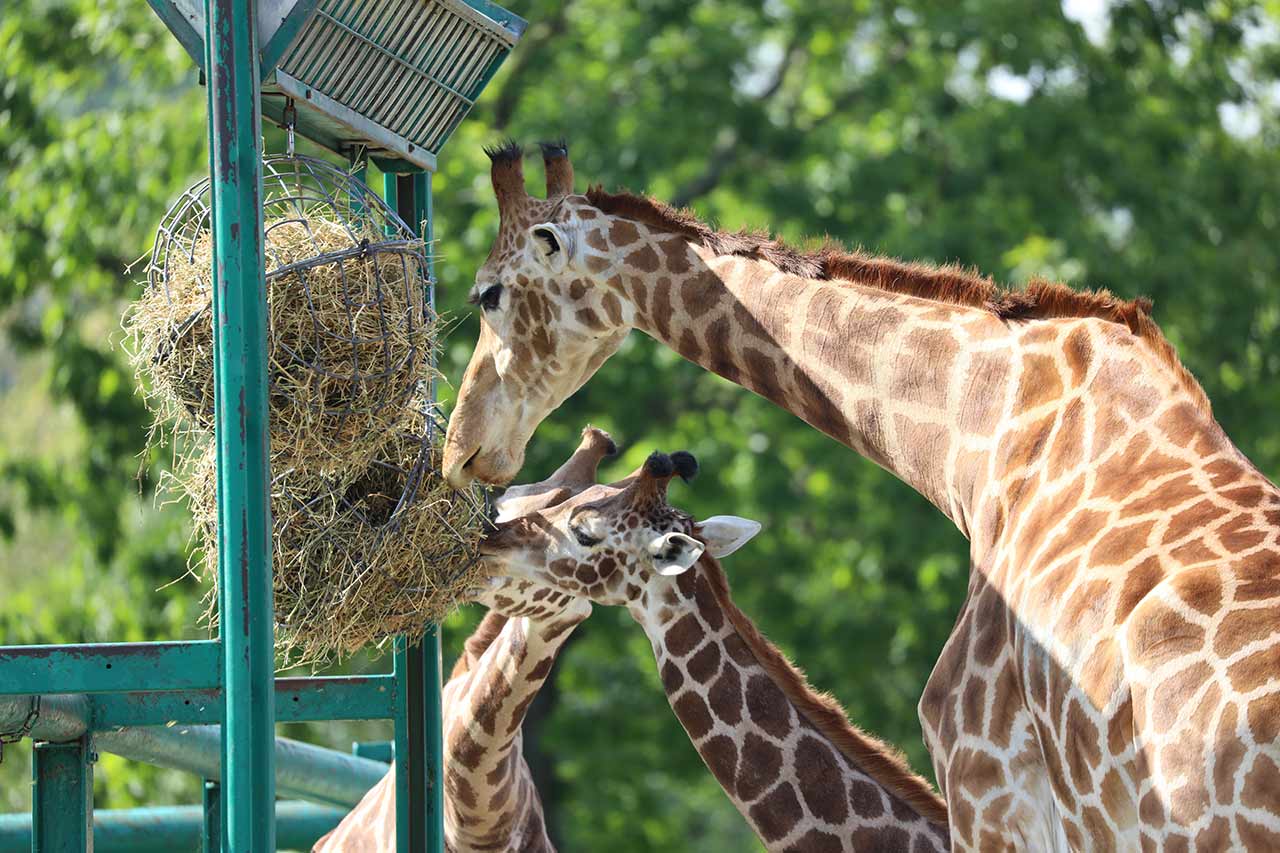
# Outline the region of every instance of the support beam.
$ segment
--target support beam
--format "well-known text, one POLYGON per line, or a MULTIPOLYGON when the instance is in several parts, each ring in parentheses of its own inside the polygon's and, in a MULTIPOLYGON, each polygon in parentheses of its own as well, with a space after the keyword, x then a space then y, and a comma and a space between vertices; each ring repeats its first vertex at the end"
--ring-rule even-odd
MULTIPOLYGON (((289 678, 276 679, 274 686, 277 722, 295 722, 343 720, 388 719, 392 717, 396 685, 392 675, 289 678)), ((159 725, 170 723, 211 724, 219 722, 221 715, 222 691, 206 690, 157 693, 140 692, 92 696, 94 726, 98 728, 159 725)), ((6 716, 0 709, 0 722, 6 716)))
POLYGON ((74 851, 94 852, 93 819, 93 783, 92 758, 87 736, 69 743, 36 742, 33 751, 33 791, 31 853, 70 853, 74 851))
MULTIPOLYGON (((217 781, 205 779, 202 782, 202 796, 201 853, 218 853, 221 848, 222 822, 221 795, 221 787, 217 781)), ((280 843, 281 837, 278 802, 277 807, 277 843, 280 843)))
POLYGON ((65 742, 75 740, 89 731, 92 712, 88 697, 79 694, 67 696, 31 696, 7 697, 0 701, 0 731, 11 732, 22 729, 34 706, 36 713, 28 733, 31 738, 38 741, 65 742))
MULTIPOLYGON (((202 850, 203 811, 201 806, 190 805, 116 810, 99 810, 94 816, 94 853, 195 853, 202 850)), ((336 826, 347 813, 344 809, 286 800, 277 802, 275 808, 278 846, 282 849, 309 850, 316 840, 336 826)), ((29 853, 32 849, 32 820, 29 814, 0 815, 0 853, 29 853)))
MULTIPOLYGON (((183 724, 215 724, 221 719, 222 694, 219 689, 154 692, 138 691, 125 693, 52 695, 41 696, 32 734, 36 739, 60 742, 71 740, 92 729, 183 724)), ((283 678, 274 683, 278 722, 392 719, 397 688, 394 676, 388 675, 283 678)), ((23 726, 36 700, 33 696, 0 696, 0 731, 15 731, 23 726)))
MULTIPOLYGON (((274 745, 276 783, 282 795, 347 807, 354 806, 387 771, 384 763, 284 738, 275 738, 274 745)), ((188 772, 213 780, 221 779, 220 736, 218 726, 177 725, 102 729, 93 733, 93 748, 100 752, 109 752, 130 759, 188 772)), ((76 741, 90 732, 90 700, 83 696, 53 696, 41 698, 40 712, 33 724, 30 736, 37 741, 76 741)), ((30 706, 29 698, 24 698, 0 706, 0 730, 15 730, 24 721, 30 706)))
POLYGON ((224 708, 222 754, 225 827, 222 842, 225 852, 275 850, 273 807, 274 796, 274 663, 270 512, 268 486, 267 323, 263 249, 257 0, 206 0, 212 216, 215 251, 213 274, 215 397, 218 491, 219 619, 223 657, 224 708))
POLYGON ((116 643, 65 645, 12 646, 0 648, 0 695, 59 693, 98 693, 137 690, 172 690, 217 688, 221 684, 218 645, 215 641, 116 643))
MULTIPOLYGON (((411 647, 402 639, 395 641, 393 658, 396 676, 400 679, 401 692, 396 705, 395 732, 397 843, 399 853, 443 853, 443 799, 441 679, 441 651, 438 625, 429 625, 418 645, 411 647)), ((425 226, 424 240, 430 241, 431 188, 429 172, 405 175, 384 174, 384 199, 417 234, 425 226)), ((428 248, 429 298, 434 311, 434 280, 428 248)), ((435 399, 433 386, 430 399, 435 399)))
MULTIPOLYGON (((281 795, 330 805, 352 807, 386 774, 386 764, 286 738, 276 738, 272 752, 275 769, 274 785, 281 795)), ((224 811, 229 811, 232 803, 225 779, 220 771, 219 727, 214 726, 175 726, 138 728, 98 732, 95 736, 95 748, 100 752, 109 752, 129 759, 180 770, 208 779, 222 782, 222 800, 224 811)))

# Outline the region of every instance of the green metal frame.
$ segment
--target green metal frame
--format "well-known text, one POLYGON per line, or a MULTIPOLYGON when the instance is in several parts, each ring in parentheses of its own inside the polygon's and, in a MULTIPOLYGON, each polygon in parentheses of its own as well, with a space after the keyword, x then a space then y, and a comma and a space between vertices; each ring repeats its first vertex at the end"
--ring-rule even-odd
POLYGON ((103 693, 155 689, 156 683, 163 683, 167 689, 218 689, 222 684, 218 641, 169 642, 48 646, 13 646, 0 649, 0 696, 51 693, 103 693))
MULTIPOLYGON (((263 108, 280 109, 281 72, 262 85, 313 16, 318 0, 147 0, 208 75, 210 166, 212 199, 216 423, 219 499, 219 638, 211 641, 0 647, 0 732, 24 731, 36 742, 33 761, 33 810, 30 816, 0 815, 0 853, 93 850, 95 826, 101 850, 269 851, 279 842, 304 846, 329 827, 387 772, 383 763, 274 736, 274 723, 342 719, 394 720, 394 742, 376 747, 379 758, 396 757, 398 853, 443 853, 442 672, 439 626, 427 625, 419 643, 395 642, 390 675, 274 679, 274 662, 266 382, 266 313, 262 238, 261 133, 263 108), (202 805, 92 813, 92 779, 96 750, 186 771, 203 778, 202 805), (265 45, 259 45, 258 4, 282 16, 265 45), (197 2, 204 6, 204 38, 194 29, 197 2), (277 793, 323 805, 275 800, 277 793)), ((429 245, 432 239, 431 173, 435 153, 408 146, 409 157, 380 157, 373 141, 386 200, 429 245)), ((517 40, 527 26, 521 18, 486 0, 461 0, 485 27, 498 25, 517 40)), ((502 51, 462 96, 469 106, 507 55, 502 51)), ((368 149, 318 132, 311 138, 343 154, 368 149)), ((377 127, 341 104, 328 104, 357 127, 377 127)), ((437 149, 452 132, 463 112, 438 136, 437 149)), ((434 313, 434 269, 429 266, 429 303, 434 313)), ((299 98, 324 97, 301 89, 299 98)))
POLYGON ((92 758, 87 735, 68 743, 37 743, 33 749, 32 834, 32 850, 37 851, 59 851, 92 850, 92 807, 93 785, 92 758))

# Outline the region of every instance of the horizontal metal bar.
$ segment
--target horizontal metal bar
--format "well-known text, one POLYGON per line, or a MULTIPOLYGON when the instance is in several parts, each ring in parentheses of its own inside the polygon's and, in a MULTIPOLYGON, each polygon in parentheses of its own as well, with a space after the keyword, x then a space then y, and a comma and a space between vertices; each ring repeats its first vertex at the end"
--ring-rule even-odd
MULTIPOLYGON (((389 675, 342 677, 282 678, 275 681, 276 722, 390 719, 394 714, 395 679, 389 675)), ((221 715, 221 690, 200 690, 159 693, 148 691, 99 695, 91 698, 94 728, 158 725, 173 723, 193 724, 219 723, 221 715)))
POLYGON ((357 742, 353 744, 352 754, 361 757, 389 764, 394 760, 394 741, 376 741, 372 742, 357 742))
POLYGON ((40 697, 30 696, 5 697, 0 700, 0 732, 6 733, 26 731, 32 739, 54 742, 65 742, 77 739, 87 731, 92 716, 91 705, 87 697, 80 694, 62 696, 57 695, 40 697), (24 728, 30 720, 30 729, 24 728))
MULTIPOLYGON (((201 850, 202 807, 198 806, 169 806, 116 810, 97 810, 94 817, 94 853, 181 853, 201 850)), ((275 806, 278 848, 309 850, 316 840, 337 825, 346 814, 344 809, 295 801, 278 801, 275 806)), ((0 853, 28 853, 31 849, 32 818, 29 814, 0 814, 0 853)))
MULTIPOLYGON (((278 736, 275 741, 276 788, 278 795, 351 808, 386 774, 386 764, 278 736)), ((188 772, 212 780, 221 781, 219 726, 177 726, 168 727, 142 727, 97 731, 94 736, 94 746, 100 752, 109 752, 125 758, 188 772)))
MULTIPOLYGON (((145 691, 88 696, 84 694, 50 695, 40 697, 30 732, 34 739, 61 742, 73 740, 93 728, 99 729, 150 725, 219 723, 221 711, 221 690, 159 692, 145 691)), ((397 683, 392 675, 283 678, 275 680, 277 722, 389 719, 393 717, 397 683)), ((36 699, 31 696, 0 697, 0 732, 19 731, 26 723, 36 699)))
POLYGON ((519 16, 487 0, 461 0, 461 2, 448 2, 444 3, 454 12, 468 18, 472 23, 482 27, 502 39, 508 49, 514 46, 527 28, 527 21, 519 16))
MULTIPOLYGON (((276 787, 280 794, 350 808, 387 772, 385 764, 285 738, 275 738, 276 787)), ((220 780, 220 738, 218 726, 194 725, 106 728, 93 733, 94 749, 164 767, 186 771, 210 780, 220 780)), ((34 739, 61 742, 76 739, 89 730, 92 713, 91 701, 85 696, 48 696, 40 698, 39 711, 28 734, 34 739)), ((32 705, 29 696, 0 702, 0 732, 20 729, 32 705)), ((324 685, 325 702, 340 703, 345 687, 336 683, 324 685)), ((390 681, 375 681, 374 692, 390 681)), ((322 679, 298 679, 297 682, 313 682, 322 679)), ((301 706, 303 693, 298 691, 301 706)), ((391 676, 374 677, 389 680, 391 676)))
POLYGON ((273 86, 298 101, 314 103, 327 119, 350 131, 350 137, 389 152, 423 169, 434 172, 437 166, 436 155, 422 145, 417 145, 369 120, 319 91, 294 78, 282 69, 276 69, 273 86))
POLYGON ((216 688, 221 685, 218 641, 194 641, 190 642, 125 643, 21 646, 0 647, 0 695, 123 692, 141 690, 175 690, 216 688))

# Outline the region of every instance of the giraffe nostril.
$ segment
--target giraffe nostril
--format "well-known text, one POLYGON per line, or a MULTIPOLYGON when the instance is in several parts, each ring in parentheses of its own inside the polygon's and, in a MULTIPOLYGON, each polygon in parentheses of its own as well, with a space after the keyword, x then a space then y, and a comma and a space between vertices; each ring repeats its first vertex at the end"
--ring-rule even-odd
POLYGON ((470 470, 481 453, 481 449, 477 449, 467 460, 463 465, 461 470, 470 470))

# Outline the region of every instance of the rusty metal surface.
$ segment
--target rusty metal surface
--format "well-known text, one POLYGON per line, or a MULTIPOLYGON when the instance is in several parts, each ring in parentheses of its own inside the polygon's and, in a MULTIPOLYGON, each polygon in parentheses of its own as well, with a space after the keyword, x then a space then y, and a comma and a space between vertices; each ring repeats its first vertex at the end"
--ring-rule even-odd
POLYGON ((179 642, 14 646, 0 648, 0 696, 31 694, 109 692, 147 689, 152 690, 217 688, 220 684, 217 642, 211 641, 179 642))

